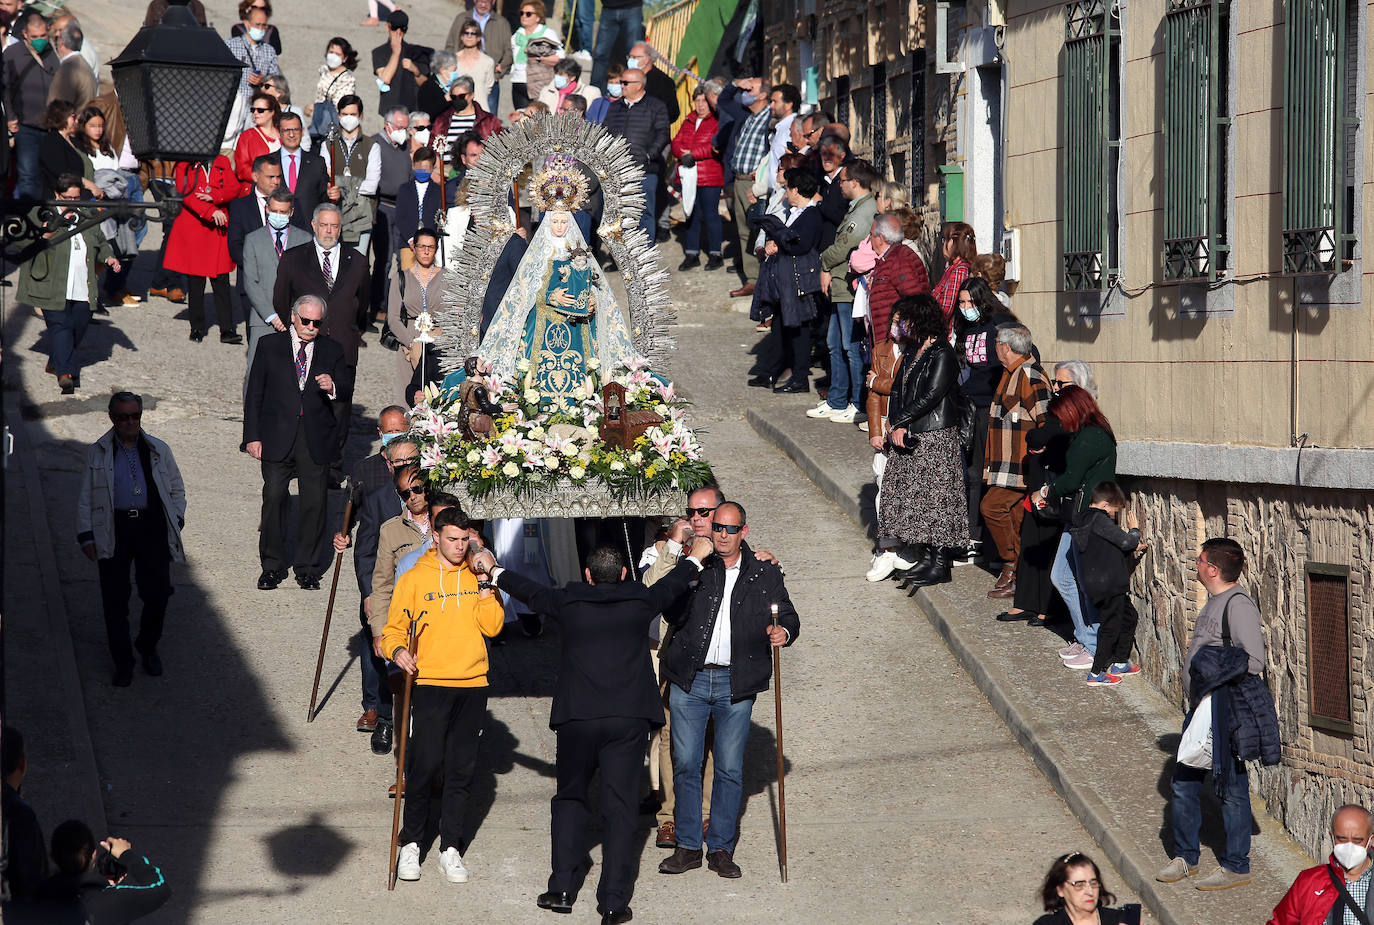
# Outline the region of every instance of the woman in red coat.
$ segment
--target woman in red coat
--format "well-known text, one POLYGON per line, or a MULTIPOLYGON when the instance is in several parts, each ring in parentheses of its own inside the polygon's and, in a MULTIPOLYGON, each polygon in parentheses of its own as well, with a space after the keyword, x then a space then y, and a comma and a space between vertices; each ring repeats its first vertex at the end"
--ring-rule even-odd
POLYGON ((693 96, 694 111, 687 116, 672 143, 672 151, 678 162, 679 168, 696 166, 696 199, 684 240, 684 259, 678 269, 684 271, 698 266, 702 237, 706 238, 708 257, 705 270, 710 271, 722 268, 722 224, 718 209, 723 185, 723 168, 711 144, 719 126, 703 87, 698 86, 693 96))
POLYGON ((279 123, 281 112, 279 101, 270 94, 261 91, 254 93, 250 104, 254 126, 240 134, 234 153, 234 171, 239 181, 238 196, 246 196, 253 190, 252 168, 254 160, 259 156, 275 152, 280 148, 279 123))
POLYGON ((202 342, 206 331, 204 300, 206 280, 210 279, 214 294, 221 343, 242 344, 242 338, 235 329, 229 294, 229 274, 235 266, 229 255, 227 245, 227 204, 237 197, 239 184, 229 160, 218 154, 208 167, 204 164, 178 163, 174 175, 175 186, 183 198, 183 207, 176 217, 167 241, 163 263, 165 270, 186 274, 191 341, 202 342))

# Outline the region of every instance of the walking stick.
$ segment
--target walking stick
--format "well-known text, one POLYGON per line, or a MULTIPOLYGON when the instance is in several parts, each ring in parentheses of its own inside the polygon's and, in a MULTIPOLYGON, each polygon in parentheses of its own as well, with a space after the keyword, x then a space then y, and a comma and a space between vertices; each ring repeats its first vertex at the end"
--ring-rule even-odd
MULTIPOLYGON (((780 845, 779 850, 781 869, 781 881, 786 884, 788 879, 786 819, 785 815, 784 752, 782 722, 780 646, 771 646, 773 651, 773 670, 775 695, 776 725, 777 770, 780 845)), ((776 628, 778 624, 778 605, 774 602, 771 606, 772 626, 776 628)))
MULTIPOLYGON (((414 676, 406 671, 403 689, 400 716, 394 720, 398 745, 396 784, 391 832, 388 875, 388 891, 394 891, 397 877, 397 845, 405 783, 404 776, 405 760, 410 718, 410 706, 414 676)), ((418 617, 413 617, 407 608, 404 612, 410 619, 406 650, 414 657, 416 653, 419 635, 423 632, 423 626, 417 631, 417 623, 427 612, 422 610, 418 617)))
MULTIPOLYGON (((340 550, 336 555, 327 608, 318 655, 307 718, 309 724, 315 717, 318 690, 326 648, 343 554, 340 550)), ((344 508, 342 533, 349 533, 353 503, 354 484, 350 478, 345 480, 344 486, 348 492, 348 499, 344 508)))

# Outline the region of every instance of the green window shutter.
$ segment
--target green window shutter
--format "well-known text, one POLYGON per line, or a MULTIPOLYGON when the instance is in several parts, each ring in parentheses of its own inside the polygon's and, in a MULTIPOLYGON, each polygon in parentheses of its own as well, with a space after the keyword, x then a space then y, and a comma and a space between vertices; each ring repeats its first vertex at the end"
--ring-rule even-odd
POLYGON ((1347 32, 1350 10, 1348 0, 1286 0, 1284 83, 1283 273, 1295 275, 1338 273, 1353 256, 1354 234, 1349 224, 1351 211, 1347 188, 1347 135, 1356 123, 1352 100, 1347 99, 1347 69, 1356 63, 1348 60, 1347 32))
POLYGON ((1064 48, 1064 143, 1065 197, 1063 227, 1064 249, 1064 287, 1070 291, 1099 290, 1117 274, 1117 227, 1116 176, 1120 150, 1119 127, 1120 104, 1119 63, 1120 21, 1117 0, 1074 0, 1066 5, 1066 38, 1064 48))
POLYGON ((1164 117, 1165 159, 1164 240, 1163 263, 1165 280, 1216 279, 1219 270, 1225 268, 1229 249, 1225 236, 1225 133, 1230 121, 1227 117, 1225 38, 1229 31, 1226 0, 1170 0, 1166 16, 1164 117))

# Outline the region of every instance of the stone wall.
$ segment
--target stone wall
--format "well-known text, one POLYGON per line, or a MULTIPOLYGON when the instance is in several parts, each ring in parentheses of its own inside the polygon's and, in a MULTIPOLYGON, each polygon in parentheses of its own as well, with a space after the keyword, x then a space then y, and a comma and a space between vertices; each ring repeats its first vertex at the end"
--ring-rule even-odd
POLYGON ((1284 486, 1122 477, 1144 525, 1150 548, 1134 577, 1133 588, 1141 618, 1136 639, 1145 676, 1183 708, 1182 661, 1197 614, 1207 597, 1197 580, 1194 557, 1204 539, 1224 535, 1236 539, 1246 551, 1247 567, 1241 582, 1258 602, 1265 620, 1269 686, 1275 697, 1283 742, 1283 764, 1252 773, 1252 785, 1297 840, 1314 856, 1324 856, 1329 818, 1334 809, 1349 801, 1374 807, 1374 737, 1369 722, 1367 691, 1374 680, 1374 660, 1368 651, 1374 624, 1368 609, 1370 583, 1374 578, 1374 491, 1341 491, 1284 486), (1310 561, 1343 565, 1350 569, 1351 672, 1353 735, 1339 735, 1309 724, 1307 609, 1305 565, 1310 561))

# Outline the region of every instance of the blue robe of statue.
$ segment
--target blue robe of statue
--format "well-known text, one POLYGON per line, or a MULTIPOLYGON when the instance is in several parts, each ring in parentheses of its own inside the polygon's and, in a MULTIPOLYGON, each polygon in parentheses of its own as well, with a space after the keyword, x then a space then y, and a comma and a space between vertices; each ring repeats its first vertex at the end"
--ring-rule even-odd
POLYGON ((530 362, 529 386, 539 390, 541 402, 554 411, 573 411, 585 396, 587 360, 596 355, 597 322, 595 289, 592 285, 593 270, 587 258, 579 257, 580 269, 569 259, 552 260, 542 296, 527 317, 524 340, 525 356, 530 362), (553 303, 555 292, 561 289, 577 301, 573 306, 560 306, 553 303))

